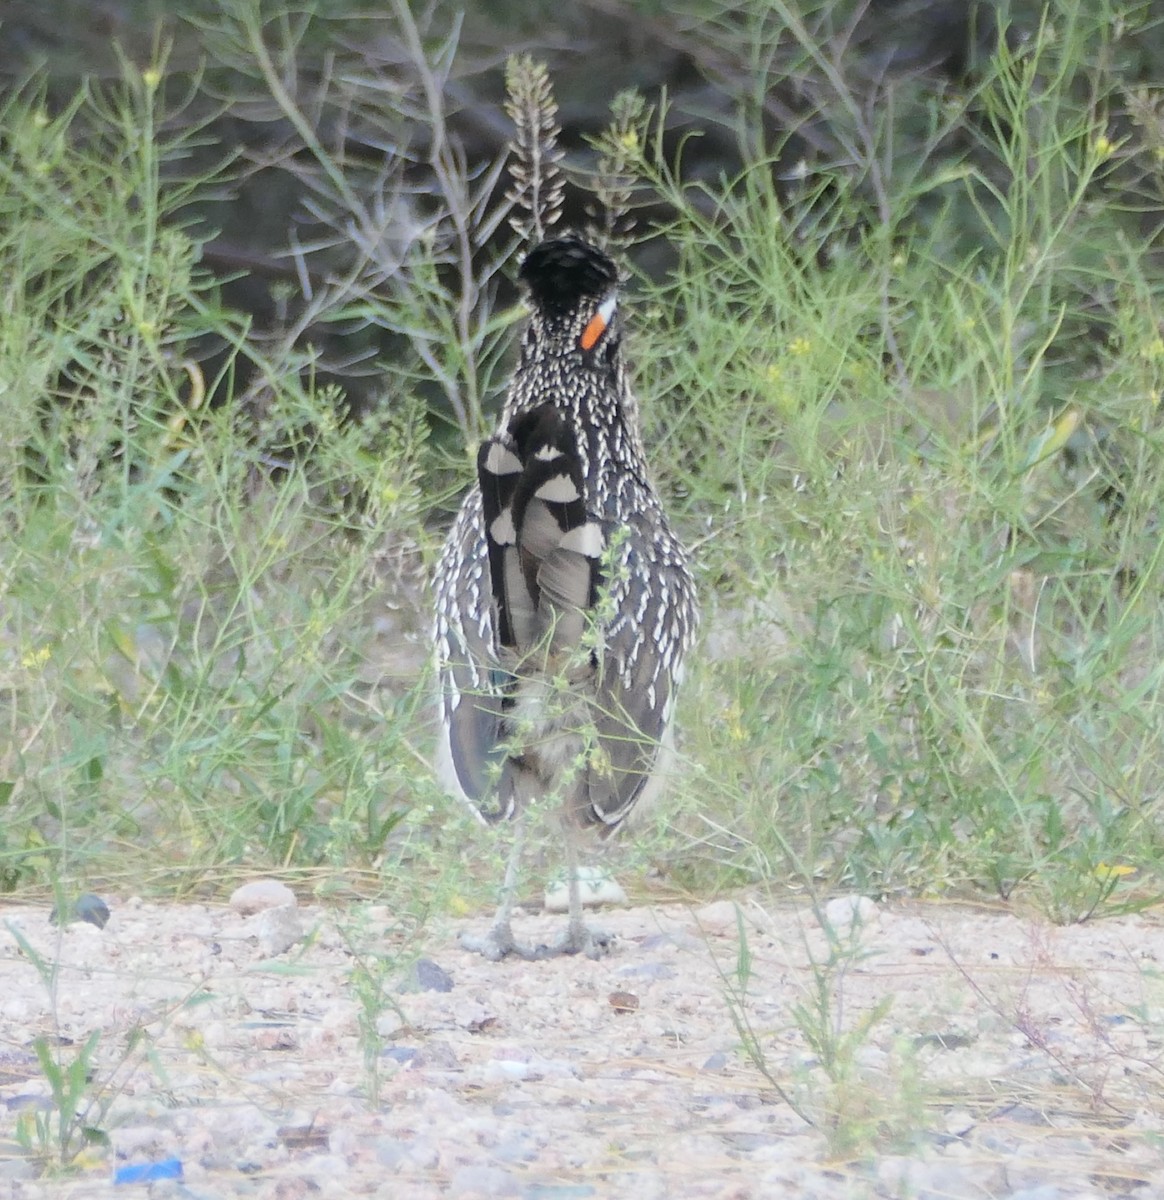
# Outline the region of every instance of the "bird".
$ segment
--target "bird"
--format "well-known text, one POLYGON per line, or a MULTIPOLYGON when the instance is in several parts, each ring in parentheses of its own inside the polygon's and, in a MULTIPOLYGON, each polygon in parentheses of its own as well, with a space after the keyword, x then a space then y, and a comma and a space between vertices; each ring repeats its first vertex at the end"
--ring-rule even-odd
POLYGON ((497 428, 478 448, 476 477, 449 530, 435 574, 435 639, 439 681, 439 762, 442 781, 488 825, 515 819, 517 826, 496 916, 486 936, 462 936, 462 945, 496 961, 510 954, 530 959, 582 953, 597 959, 612 941, 583 922, 575 839, 582 829, 609 836, 660 782, 669 756, 675 698, 698 626, 699 610, 690 557, 673 530, 648 475, 638 410, 624 357, 617 266, 607 253, 575 232, 541 240, 526 255, 518 272, 530 310, 497 428), (563 937, 551 945, 523 945, 513 936, 511 916, 527 813, 539 805, 556 805, 562 824, 568 869, 569 922, 563 937))

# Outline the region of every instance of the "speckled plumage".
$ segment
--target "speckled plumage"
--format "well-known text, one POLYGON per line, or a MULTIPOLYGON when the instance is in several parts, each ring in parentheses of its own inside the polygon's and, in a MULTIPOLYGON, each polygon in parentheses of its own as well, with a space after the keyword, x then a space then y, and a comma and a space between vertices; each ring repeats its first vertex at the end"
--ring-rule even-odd
POLYGON ((624 365, 615 296, 618 274, 609 257, 574 235, 542 242, 529 253, 520 272, 533 308, 497 431, 481 450, 478 484, 469 491, 450 530, 436 575, 436 638, 440 669, 443 773, 447 784, 490 822, 507 818, 542 798, 559 800, 575 822, 610 831, 632 810, 653 775, 670 722, 676 690, 699 617, 687 554, 675 537, 648 478, 636 408, 624 365))

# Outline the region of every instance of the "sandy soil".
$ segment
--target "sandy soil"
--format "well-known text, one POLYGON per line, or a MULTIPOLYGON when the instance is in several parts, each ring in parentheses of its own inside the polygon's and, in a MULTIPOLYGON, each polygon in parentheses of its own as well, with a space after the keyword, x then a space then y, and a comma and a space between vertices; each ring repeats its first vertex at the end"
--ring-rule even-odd
MULTIPOLYGON (((174 906, 111 898, 108 926, 50 924, 47 908, 0 909, 0 1195, 94 1197, 136 1193, 112 1182, 115 1168, 178 1158, 184 1181, 152 1184, 151 1196, 292 1198, 349 1195, 561 1198, 600 1197, 885 1197, 1079 1200, 1083 1197, 1164 1197, 1164 921, 1158 913, 1060 929, 1006 914, 921 905, 875 908, 831 968, 829 942, 808 909, 744 906, 751 963, 746 1010, 772 1077, 803 1113, 799 1116, 742 1051, 726 996, 738 984, 735 907, 642 907, 602 913, 597 920, 620 939, 607 959, 488 963, 458 948, 457 932, 483 919, 427 928, 406 943, 392 934, 393 914, 382 906, 277 908, 247 915, 228 906, 174 906), (44 1179, 19 1136, 55 1131, 49 1084, 32 1051, 36 1036, 62 1037, 54 1052, 68 1065, 99 1032, 82 1104, 111 1141, 80 1152, 74 1174, 44 1179)), ((549 939, 561 917, 522 917, 522 932, 549 939)))

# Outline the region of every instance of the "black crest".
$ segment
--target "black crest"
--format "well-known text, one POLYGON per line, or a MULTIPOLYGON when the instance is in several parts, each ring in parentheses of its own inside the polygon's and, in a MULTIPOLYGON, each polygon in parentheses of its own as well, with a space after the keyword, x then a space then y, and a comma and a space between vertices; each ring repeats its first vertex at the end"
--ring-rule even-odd
POLYGON ((563 314, 575 310, 583 300, 601 300, 609 294, 618 282, 618 271, 613 261, 599 249, 576 235, 567 236, 541 242, 530 251, 520 269, 519 278, 528 288, 535 307, 551 313, 563 314))

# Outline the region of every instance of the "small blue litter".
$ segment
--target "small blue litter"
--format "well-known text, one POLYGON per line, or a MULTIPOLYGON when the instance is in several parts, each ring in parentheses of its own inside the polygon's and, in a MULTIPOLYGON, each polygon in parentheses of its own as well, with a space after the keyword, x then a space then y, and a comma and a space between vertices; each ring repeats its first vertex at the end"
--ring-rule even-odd
POLYGON ((116 1169, 113 1181, 115 1185, 126 1184, 151 1183, 156 1181, 183 1178, 183 1169, 181 1160, 175 1156, 154 1162, 127 1165, 116 1169))

